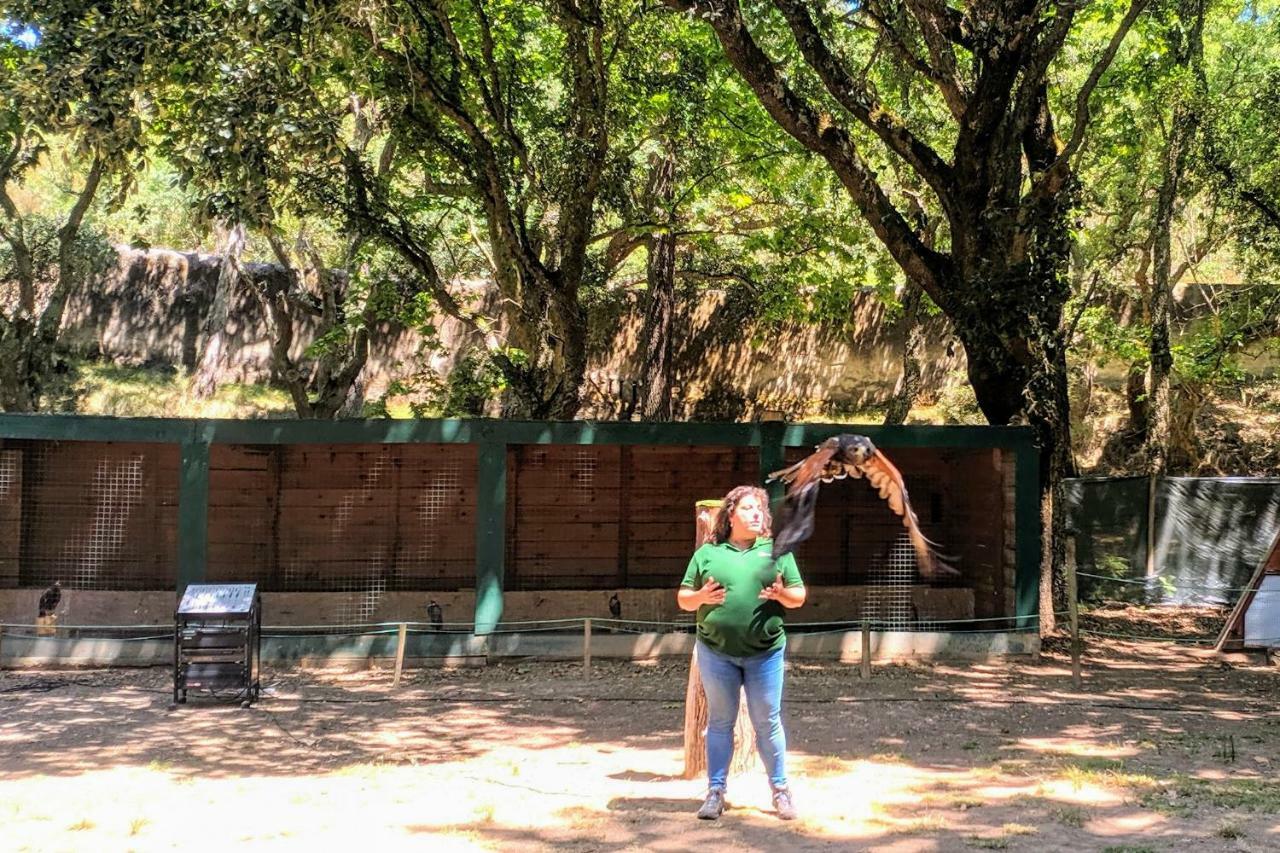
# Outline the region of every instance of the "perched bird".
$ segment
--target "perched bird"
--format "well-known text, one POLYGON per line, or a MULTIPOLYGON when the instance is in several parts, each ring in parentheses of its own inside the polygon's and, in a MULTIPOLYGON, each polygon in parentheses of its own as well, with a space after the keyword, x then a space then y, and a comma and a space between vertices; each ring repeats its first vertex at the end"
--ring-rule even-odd
POLYGON ((39 599, 38 606, 38 617, 44 617, 53 614, 61 600, 61 586, 60 581, 55 581, 54 584, 43 592, 39 599))
POLYGON ((432 626, 433 630, 440 630, 443 625, 443 611, 441 605, 433 599, 430 599, 426 608, 427 615, 432 626))
POLYGON ((622 609, 620 599, 615 591, 610 598, 608 604, 611 616, 616 619, 621 617, 622 609))
POLYGON ((866 436, 843 434, 828 439, 815 447, 815 452, 793 465, 770 474, 769 481, 779 480, 787 484, 788 489, 775 534, 772 556, 776 559, 791 551, 813 533, 814 517, 819 484, 849 477, 865 477, 893 512, 902 518, 917 558, 917 564, 921 574, 929 578, 956 577, 959 573, 940 558, 932 542, 923 535, 900 472, 866 436))

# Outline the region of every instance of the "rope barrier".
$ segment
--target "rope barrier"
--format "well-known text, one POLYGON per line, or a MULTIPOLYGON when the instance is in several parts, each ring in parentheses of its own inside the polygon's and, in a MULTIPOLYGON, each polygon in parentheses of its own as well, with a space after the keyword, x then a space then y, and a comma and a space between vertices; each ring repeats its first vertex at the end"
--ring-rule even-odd
MULTIPOLYGON (((1147 587, 1163 585, 1164 579, 1158 576, 1146 579, 1128 579, 1077 571, 1077 576, 1092 578, 1108 582, 1130 585, 1135 585, 1147 587)), ((1247 592, 1252 589, 1247 587, 1212 586, 1194 584, 1186 584, 1173 587, 1175 591, 1186 589, 1200 589, 1212 592, 1247 592)), ((1280 593, 1280 589, 1268 590, 1256 589, 1255 594, 1280 593)))

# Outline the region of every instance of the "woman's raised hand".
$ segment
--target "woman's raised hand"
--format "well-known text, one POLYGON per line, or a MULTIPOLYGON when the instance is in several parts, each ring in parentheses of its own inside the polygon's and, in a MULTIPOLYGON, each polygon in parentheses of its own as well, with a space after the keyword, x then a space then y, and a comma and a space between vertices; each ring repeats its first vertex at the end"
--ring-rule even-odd
POLYGON ((777 600, 781 597, 784 587, 781 573, 778 573, 775 578, 772 584, 763 588, 759 595, 759 599, 777 600))
POLYGON ((699 591, 702 597, 702 604, 707 605, 718 605, 724 602, 726 593, 724 587, 719 584, 713 577, 709 577, 699 591))

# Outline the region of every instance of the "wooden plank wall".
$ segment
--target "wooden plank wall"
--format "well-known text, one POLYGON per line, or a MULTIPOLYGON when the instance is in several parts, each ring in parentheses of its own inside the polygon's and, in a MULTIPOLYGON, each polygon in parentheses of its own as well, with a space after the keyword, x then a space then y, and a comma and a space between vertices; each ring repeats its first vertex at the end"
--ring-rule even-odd
POLYGON ((19 572, 21 533, 22 483, 22 456, 19 450, 0 450, 0 588, 17 588, 19 581, 19 572))
POLYGON ((308 445, 271 447, 215 446, 210 451, 209 580, 258 581, 269 591, 319 591, 456 589, 474 586, 476 447, 456 444, 308 445))
POLYGON ((507 510, 508 590, 673 586, 678 583, 693 549, 693 505, 697 500, 720 497, 736 484, 756 482, 759 474, 756 448, 660 446, 580 446, 536 445, 509 449, 507 510))
POLYGON ((23 586, 43 586, 60 579, 65 587, 84 589, 172 589, 176 584, 178 487, 180 452, 176 445, 144 443, 13 441, 22 454, 21 479, 22 509, 19 583, 23 586))

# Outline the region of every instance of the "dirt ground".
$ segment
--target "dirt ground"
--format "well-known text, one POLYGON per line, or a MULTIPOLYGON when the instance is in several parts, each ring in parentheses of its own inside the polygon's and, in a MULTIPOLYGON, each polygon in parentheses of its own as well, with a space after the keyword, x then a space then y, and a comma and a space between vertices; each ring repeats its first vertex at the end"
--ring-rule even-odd
POLYGON ((994 849, 1050 851, 1280 850, 1280 707, 1280 670, 1257 658, 1222 663, 1205 652, 1169 644, 1112 642, 1091 644, 1083 691, 1072 690, 1069 663, 1059 652, 1016 664, 879 666, 865 683, 854 666, 792 660, 785 709, 793 784, 802 819, 786 824, 773 817, 761 770, 731 779, 727 813, 716 823, 694 820, 704 783, 680 778, 685 663, 596 662, 589 679, 577 664, 511 663, 484 668, 416 670, 393 692, 390 673, 267 670, 267 695, 251 710, 200 699, 172 710, 165 669, 0 673, 0 849, 39 850, 211 849, 248 841, 254 849, 681 851, 693 849, 935 851, 994 849))

